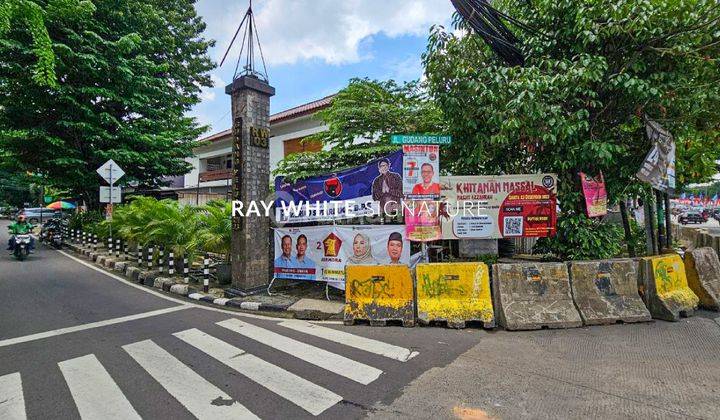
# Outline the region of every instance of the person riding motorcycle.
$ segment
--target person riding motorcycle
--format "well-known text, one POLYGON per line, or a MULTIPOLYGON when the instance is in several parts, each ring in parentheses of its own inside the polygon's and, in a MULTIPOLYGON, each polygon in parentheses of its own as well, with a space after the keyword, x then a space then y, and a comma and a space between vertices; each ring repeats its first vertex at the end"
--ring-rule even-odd
MULTIPOLYGON (((29 235, 34 227, 34 226, 27 221, 26 216, 21 214, 17 217, 17 221, 9 225, 8 229, 11 235, 12 235, 8 242, 8 246, 7 250, 12 253, 14 249, 15 245, 15 235, 29 235)), ((34 239, 31 235, 30 242, 29 251, 32 253, 34 249, 34 239)))

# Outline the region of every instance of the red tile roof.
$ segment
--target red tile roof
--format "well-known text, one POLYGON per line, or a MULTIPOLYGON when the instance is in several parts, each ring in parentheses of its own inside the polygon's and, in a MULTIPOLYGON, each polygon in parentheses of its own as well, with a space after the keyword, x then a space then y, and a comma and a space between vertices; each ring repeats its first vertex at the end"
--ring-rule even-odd
MULTIPOLYGON (((291 108, 272 115, 269 118, 271 124, 290 120, 314 113, 329 106, 336 95, 334 94, 324 98, 291 108)), ((214 142, 222 140, 231 135, 233 129, 229 129, 213 134, 201 139, 199 141, 208 142, 214 142)))

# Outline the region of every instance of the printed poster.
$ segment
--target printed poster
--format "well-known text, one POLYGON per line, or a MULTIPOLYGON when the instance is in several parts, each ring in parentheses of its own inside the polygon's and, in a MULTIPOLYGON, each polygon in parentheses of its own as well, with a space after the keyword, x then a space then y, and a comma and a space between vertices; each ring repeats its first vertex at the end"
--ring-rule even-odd
POLYGON ((442 233, 439 216, 440 179, 439 172, 439 145, 403 145, 403 190, 405 194, 406 205, 404 209, 404 213, 406 228, 406 234, 411 241, 421 242, 432 241, 442 239, 442 233))
POLYGON ((516 237, 544 237, 553 236, 556 232, 557 210, 557 176, 553 174, 531 174, 527 175, 483 176, 455 176, 441 177, 441 198, 444 202, 440 210, 443 239, 492 239, 516 237))
POLYGON ((596 177, 591 177, 580 171, 580 178, 586 205, 586 212, 589 218, 604 216, 607 214, 607 194, 603 177, 602 172, 596 177))
POLYGON ((401 225, 328 225, 324 226, 275 228, 274 278, 285 279, 329 282, 333 287, 344 289, 345 275, 345 266, 349 264, 399 264, 408 265, 410 261, 410 243, 405 236, 405 227, 401 225))
POLYGON ((385 157, 373 160, 367 164, 327 175, 308 178, 292 183, 285 182, 283 177, 276 177, 275 188, 278 198, 275 203, 276 207, 276 222, 281 223, 302 223, 352 218, 378 214, 380 209, 385 208, 390 212, 398 210, 403 196, 403 154, 400 150, 385 157))
POLYGON ((406 200, 436 200, 440 194, 439 159, 439 145, 403 145, 403 190, 406 200))

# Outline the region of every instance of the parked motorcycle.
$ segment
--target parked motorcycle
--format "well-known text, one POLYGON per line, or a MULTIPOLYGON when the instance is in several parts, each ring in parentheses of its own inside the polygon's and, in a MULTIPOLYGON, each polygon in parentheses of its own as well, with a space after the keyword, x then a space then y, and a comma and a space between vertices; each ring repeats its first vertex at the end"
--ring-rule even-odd
POLYGON ((54 219, 51 219, 43 225, 39 237, 39 241, 50 245, 60 250, 63 244, 63 240, 61 232, 62 221, 54 219))
POLYGON ((28 257, 30 250, 31 239, 30 235, 15 235, 15 244, 14 248, 13 253, 16 259, 22 261, 28 257))

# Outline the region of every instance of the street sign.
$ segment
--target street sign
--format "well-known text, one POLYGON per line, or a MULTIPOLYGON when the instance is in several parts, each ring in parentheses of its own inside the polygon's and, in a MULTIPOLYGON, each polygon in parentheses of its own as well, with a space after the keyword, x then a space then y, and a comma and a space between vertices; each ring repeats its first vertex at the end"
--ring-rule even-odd
POLYGON ((120 166, 111 159, 97 169, 97 173, 109 184, 112 184, 116 182, 125 175, 125 173, 120 166))
POLYGON ((452 144, 452 136, 448 135, 440 135, 418 134, 393 134, 391 137, 391 144, 419 144, 442 145, 452 144))
MULTIPOLYGON (((101 186, 100 189, 100 203, 111 203, 111 187, 101 186)), ((112 187, 112 203, 121 203, 122 200, 121 195, 121 187, 112 187)))

